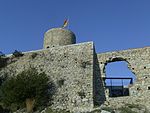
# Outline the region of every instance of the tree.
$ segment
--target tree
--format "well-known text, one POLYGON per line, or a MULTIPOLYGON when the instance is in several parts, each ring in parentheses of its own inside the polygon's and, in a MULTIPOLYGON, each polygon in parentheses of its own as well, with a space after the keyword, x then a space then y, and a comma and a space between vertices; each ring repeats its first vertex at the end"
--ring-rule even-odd
POLYGON ((2 102, 7 106, 12 106, 10 105, 15 104, 19 106, 23 103, 25 103, 28 112, 32 112, 34 107, 42 105, 44 105, 48 99, 48 82, 49 80, 47 76, 44 72, 40 73, 39 74, 35 68, 31 68, 27 70, 25 70, 23 71, 16 76, 10 77, 3 83, 1 87, 2 95, 2 102))
POLYGON ((4 53, 0 51, 0 57, 4 57, 6 55, 4 53))

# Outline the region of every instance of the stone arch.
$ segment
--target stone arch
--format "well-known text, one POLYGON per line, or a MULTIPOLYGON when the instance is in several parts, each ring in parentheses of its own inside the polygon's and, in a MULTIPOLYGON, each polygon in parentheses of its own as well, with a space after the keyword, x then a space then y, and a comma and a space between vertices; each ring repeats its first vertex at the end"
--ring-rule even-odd
MULTIPOLYGON (((103 73, 105 73, 105 68, 109 62, 110 63, 114 62, 125 61, 127 64, 127 66, 132 73, 135 74, 132 70, 133 70, 131 67, 131 66, 127 59, 122 57, 109 57, 105 62, 103 68, 103 73)), ((103 77, 106 77, 106 73, 105 76, 103 77)))
POLYGON ((128 62, 125 58, 121 57, 111 57, 106 61, 107 63, 119 61, 124 61, 128 62))

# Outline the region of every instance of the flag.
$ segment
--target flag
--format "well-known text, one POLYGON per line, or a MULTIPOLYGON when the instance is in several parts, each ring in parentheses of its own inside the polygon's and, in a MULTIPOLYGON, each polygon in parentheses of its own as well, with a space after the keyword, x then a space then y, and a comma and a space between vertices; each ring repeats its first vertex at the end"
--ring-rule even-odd
POLYGON ((64 23, 62 27, 63 28, 65 28, 68 24, 68 19, 65 19, 64 23))

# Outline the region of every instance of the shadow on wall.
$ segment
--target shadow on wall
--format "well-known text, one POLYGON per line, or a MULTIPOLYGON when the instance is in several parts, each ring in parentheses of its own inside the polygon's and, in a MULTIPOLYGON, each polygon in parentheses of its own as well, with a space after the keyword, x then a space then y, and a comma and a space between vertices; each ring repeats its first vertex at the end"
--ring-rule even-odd
POLYGON ((122 86, 106 86, 106 87, 109 91, 109 97, 118 97, 129 96, 129 89, 127 86, 126 88, 122 86))
POLYGON ((94 107, 102 105, 106 99, 105 95, 105 91, 102 78, 101 76, 99 64, 98 60, 97 55, 94 50, 94 68, 93 72, 94 70, 93 76, 94 74, 93 81, 93 95, 94 93, 93 97, 94 103, 94 107))

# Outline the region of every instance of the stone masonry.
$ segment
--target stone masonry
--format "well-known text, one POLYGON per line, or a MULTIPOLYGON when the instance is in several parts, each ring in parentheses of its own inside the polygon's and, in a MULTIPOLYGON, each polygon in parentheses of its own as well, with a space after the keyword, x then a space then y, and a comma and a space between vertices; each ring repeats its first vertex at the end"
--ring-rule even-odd
POLYGON ((12 75, 19 73, 25 69, 27 69, 31 66, 36 68, 39 72, 43 71, 49 76, 50 80, 54 82, 55 88, 55 93, 53 97, 52 108, 55 109, 64 109, 75 112, 81 111, 85 112, 88 111, 92 111, 95 107, 108 106, 120 107, 127 103, 131 103, 145 105, 149 110, 150 106, 150 96, 149 98, 150 92, 150 47, 135 49, 103 53, 96 53, 95 48, 93 42, 90 42, 75 44, 76 40, 75 35, 71 31, 60 28, 55 28, 50 30, 48 35, 45 35, 44 48, 40 50, 34 51, 24 52, 22 57, 17 58, 13 58, 12 55, 7 56, 10 58, 8 65, 0 70, 0 77, 5 72, 11 72, 12 75), (113 98, 109 97, 106 92, 108 88, 105 88, 105 83, 103 79, 106 76, 105 71, 105 67, 108 63, 112 62, 116 62, 118 61, 125 61, 128 63, 128 67, 136 76, 136 80, 133 84, 129 86, 130 95, 125 97, 117 97, 113 98), (51 43, 53 39, 54 43, 51 43))
MULTIPOLYGON (((120 107, 122 105, 127 103, 134 104, 139 104, 147 106, 147 108, 150 108, 150 96, 149 98, 150 92, 150 47, 146 47, 144 48, 132 49, 120 51, 110 52, 98 54, 97 53, 99 65, 101 72, 101 77, 105 77, 106 76, 105 71, 105 67, 108 63, 113 62, 122 61, 126 61, 128 65, 128 68, 134 73, 136 77, 136 81, 131 85, 129 87, 129 91, 130 95, 126 97, 122 97, 112 98, 108 97, 108 94, 105 93, 107 106, 116 106, 120 107)), ((104 84, 104 81, 103 82, 104 84)))
POLYGON ((93 43, 91 42, 88 43, 78 44, 59 47, 52 48, 48 49, 45 49, 34 52, 28 52, 26 53, 16 61, 7 66, 4 70, 11 71, 15 71, 15 73, 18 73, 25 69, 27 69, 31 66, 36 68, 40 71, 44 71, 50 78, 54 83, 57 90, 56 89, 56 94, 54 95, 53 106, 54 109, 64 109, 76 111, 76 110, 80 110, 82 107, 81 111, 84 110, 89 110, 94 107, 93 106, 93 54, 93 43), (36 53, 36 57, 34 59, 33 57, 36 53))

